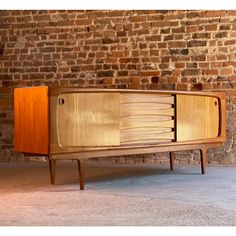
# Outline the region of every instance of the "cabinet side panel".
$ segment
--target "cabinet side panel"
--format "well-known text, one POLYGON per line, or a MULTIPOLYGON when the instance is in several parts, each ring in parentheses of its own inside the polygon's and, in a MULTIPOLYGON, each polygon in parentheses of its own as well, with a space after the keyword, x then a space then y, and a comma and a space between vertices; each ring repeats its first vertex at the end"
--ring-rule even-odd
POLYGON ((32 88, 18 88, 14 90, 14 146, 16 151, 27 153, 44 154, 48 154, 49 140, 49 129, 48 118, 49 114, 48 105, 48 87, 36 87, 32 88))
POLYGON ((219 102, 217 98, 213 97, 202 96, 192 95, 176 95, 177 97, 176 105, 177 107, 176 113, 177 117, 177 142, 185 141, 189 141, 205 139, 210 138, 217 138, 219 134, 219 102))

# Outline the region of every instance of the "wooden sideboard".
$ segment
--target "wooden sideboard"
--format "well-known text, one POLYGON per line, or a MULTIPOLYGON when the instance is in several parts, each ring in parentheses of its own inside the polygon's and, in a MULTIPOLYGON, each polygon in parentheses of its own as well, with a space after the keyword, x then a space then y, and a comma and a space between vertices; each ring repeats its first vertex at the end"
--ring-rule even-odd
POLYGON ((14 140, 15 150, 27 154, 44 155, 49 157, 51 183, 55 184, 55 176, 56 160, 74 159, 78 161, 80 185, 80 190, 84 189, 85 168, 86 160, 95 157, 115 156, 161 152, 169 152, 171 170, 173 170, 174 151, 200 149, 202 175, 206 171, 206 152, 208 148, 220 146, 226 141, 226 96, 224 92, 192 92, 172 91, 96 89, 84 89, 72 87, 55 87, 39 86, 41 87, 18 88, 14 89, 14 129, 15 133, 14 140))

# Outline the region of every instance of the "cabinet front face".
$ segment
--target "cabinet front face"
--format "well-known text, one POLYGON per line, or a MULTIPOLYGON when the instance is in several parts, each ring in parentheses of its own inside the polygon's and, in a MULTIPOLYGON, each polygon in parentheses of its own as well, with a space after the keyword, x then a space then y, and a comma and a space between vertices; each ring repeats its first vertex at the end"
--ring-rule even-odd
POLYGON ((100 91, 98 92, 94 91, 88 92, 78 91, 70 91, 54 93, 50 98, 50 153, 71 152, 94 150, 124 148, 167 144, 182 142, 188 142, 200 143, 204 140, 209 139, 213 139, 219 137, 221 119, 220 116, 220 100, 214 97, 201 95, 148 92, 119 92, 118 90, 113 92, 100 91))
POLYGON ((120 145, 120 138, 119 123, 120 109, 119 105, 120 97, 119 93, 94 93, 67 93, 59 95, 58 99, 56 121, 57 119, 57 126, 58 142, 61 147, 79 147, 102 146, 107 146, 120 145))
POLYGON ((177 136, 177 142, 185 141, 189 141, 205 139, 214 138, 218 137, 219 134, 220 116, 219 102, 217 98, 213 97, 202 96, 192 95, 176 95, 176 120, 177 130, 176 128, 177 136))

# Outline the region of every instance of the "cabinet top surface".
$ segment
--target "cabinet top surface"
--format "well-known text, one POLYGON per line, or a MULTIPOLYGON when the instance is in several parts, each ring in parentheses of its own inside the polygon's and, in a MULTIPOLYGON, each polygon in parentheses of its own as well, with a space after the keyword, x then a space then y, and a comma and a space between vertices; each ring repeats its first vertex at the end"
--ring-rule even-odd
POLYGON ((213 96, 225 96, 227 92, 219 90, 215 91, 189 91, 169 90, 147 90, 127 89, 117 89, 97 88, 84 88, 69 86, 36 86, 34 87, 26 87, 16 88, 13 90, 24 89, 34 89, 42 87, 48 87, 50 92, 53 93, 57 90, 57 93, 79 92, 113 92, 132 93, 151 93, 174 94, 185 94, 213 96))

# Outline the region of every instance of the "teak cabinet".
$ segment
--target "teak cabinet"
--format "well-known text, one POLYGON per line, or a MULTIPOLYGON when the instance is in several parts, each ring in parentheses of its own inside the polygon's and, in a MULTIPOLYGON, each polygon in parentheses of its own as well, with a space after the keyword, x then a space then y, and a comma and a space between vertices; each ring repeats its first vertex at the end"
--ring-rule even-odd
POLYGON ((15 150, 19 152, 49 156, 51 182, 55 184, 55 168, 56 160, 63 159, 74 159, 78 160, 80 180, 80 188, 84 190, 84 172, 86 159, 94 157, 127 155, 170 151, 170 165, 173 170, 174 151, 194 149, 200 149, 202 174, 205 174, 206 160, 206 150, 210 147, 214 147, 222 145, 226 138, 225 122, 226 116, 226 100, 224 92, 195 92, 131 90, 91 89, 83 89, 72 87, 44 87, 16 88, 14 92, 14 129, 15 133, 14 140, 15 150))

